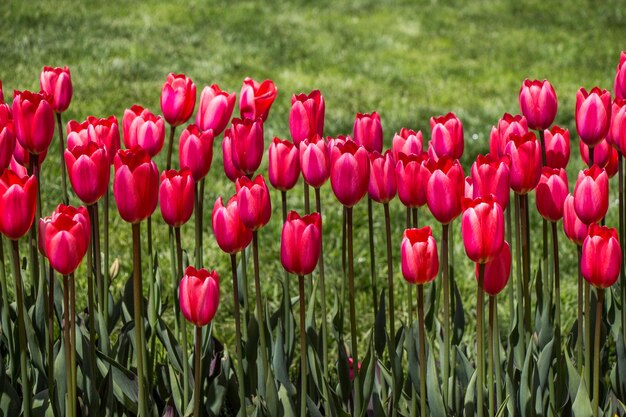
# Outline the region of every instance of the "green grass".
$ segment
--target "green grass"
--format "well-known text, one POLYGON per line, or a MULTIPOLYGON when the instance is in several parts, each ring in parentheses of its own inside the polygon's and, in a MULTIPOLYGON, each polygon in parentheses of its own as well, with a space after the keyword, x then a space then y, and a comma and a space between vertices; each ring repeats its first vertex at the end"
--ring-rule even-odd
MULTIPOLYGON (((266 125, 266 142, 274 136, 289 137, 288 118, 291 94, 318 88, 323 92, 327 104, 326 135, 349 134, 356 112, 380 111, 388 147, 394 132, 405 126, 429 133, 428 117, 454 111, 465 125, 466 151, 463 160, 466 172, 477 153, 487 152, 490 128, 504 112, 518 113, 517 95, 523 78, 548 78, 560 97, 557 123, 575 132, 573 114, 575 94, 579 86, 612 88, 615 66, 624 43, 625 13, 622 2, 538 1, 423 2, 403 1, 335 2, 328 0, 315 2, 193 1, 176 3, 167 1, 132 2, 112 1, 91 5, 65 1, 10 1, 0 9, 2 20, 0 74, 8 100, 14 89, 38 89, 39 72, 44 65, 71 67, 75 96, 63 120, 115 114, 121 119, 124 109, 138 103, 159 112, 160 89, 168 72, 185 72, 199 87, 216 82, 225 90, 238 91, 245 76, 274 79, 280 91, 266 125)), ((274 306, 278 301, 278 283, 283 273, 279 260, 280 212, 279 193, 273 193, 274 212, 270 224, 261 231, 261 272, 264 293, 274 306)), ((331 285, 339 285, 341 273, 341 209, 327 185, 323 190, 326 271, 331 285)), ((217 269, 223 278, 223 304, 218 313, 216 332, 227 339, 232 338, 232 306, 228 257, 217 249, 208 226, 205 231, 206 267, 217 269)), ((370 315, 369 264, 365 203, 355 208, 356 240, 357 303, 360 314, 370 315)), ((568 324, 575 315, 576 249, 561 235, 563 294, 563 316, 568 324)), ((120 257, 122 271, 114 284, 119 289, 131 270, 130 226, 122 222, 112 206, 112 258, 120 257)), ((474 283, 472 266, 463 253, 458 222, 454 224, 457 277, 467 312, 473 317, 474 283)), ((229 196, 235 191, 222 172, 220 141, 216 141, 214 163, 207 182, 205 224, 209 226, 211 207, 217 195, 229 196)), ((51 211, 61 195, 56 141, 44 166, 44 214, 51 211)), ((405 213, 398 200, 392 202, 394 262, 398 293, 407 290, 400 276, 399 248, 405 213)), ((169 259, 166 229, 157 211, 155 215, 155 240, 164 281, 169 283, 169 259)), ((385 280, 383 208, 376 206, 377 261, 381 288, 385 280)), ((569 174, 571 188, 582 163, 574 139, 569 174)), ((539 217, 533 213, 534 255, 540 251, 539 217)), ((289 196, 289 207, 302 211, 301 186, 289 196)), ((193 252, 193 223, 184 228, 184 244, 193 252)), ((616 194, 612 195, 607 223, 616 227, 616 194)), ((438 236, 441 230, 422 209, 421 222, 432 225, 438 236)), ((365 332, 373 320, 360 320, 361 332, 365 332)), ((158 156, 157 163, 164 167, 165 155, 158 156)))

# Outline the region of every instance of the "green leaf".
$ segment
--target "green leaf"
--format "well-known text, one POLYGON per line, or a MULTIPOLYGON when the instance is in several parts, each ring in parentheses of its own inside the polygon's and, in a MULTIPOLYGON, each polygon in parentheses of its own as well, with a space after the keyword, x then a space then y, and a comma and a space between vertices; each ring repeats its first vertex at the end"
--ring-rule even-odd
POLYGON ((544 390, 548 390, 548 377, 553 357, 553 353, 554 339, 552 339, 545 347, 541 352, 537 361, 537 367, 539 378, 540 387, 544 390))
POLYGON ((21 406, 22 405, 18 394, 12 385, 10 380, 6 375, 4 367, 2 363, 0 363, 0 385, 3 389, 0 389, 0 415, 7 416, 17 416, 20 414, 21 406))
POLYGON ((507 414, 505 414, 507 411, 507 405, 510 397, 508 396, 507 396, 500 405, 496 413, 496 416, 494 417, 503 417, 507 414))
POLYGON ((572 412, 574 417, 589 417, 593 416, 592 408, 586 384, 584 379, 582 379, 579 385, 575 400, 572 406, 572 412))
POLYGON ((120 403, 128 410, 133 413, 137 414, 138 394, 138 390, 137 375, 128 370, 113 359, 97 351, 98 360, 97 364, 102 373, 107 371, 109 364, 112 375, 114 394, 120 403))
POLYGON ((453 279, 453 274, 454 268, 451 267, 451 283, 453 300, 452 304, 453 310, 453 323, 452 336, 451 341, 452 345, 458 345, 461 341, 464 333, 465 325, 465 316, 462 302, 462 298, 457 285, 455 279, 453 279))
POLYGON ((282 407, 284 417, 296 417, 297 415, 294 406, 293 402, 291 400, 291 396, 287 391, 284 385, 281 385, 278 391, 278 395, 279 401, 282 407))
POLYGON ((464 408, 466 416, 474 416, 476 408, 476 379, 477 377, 476 372, 474 372, 467 387, 467 390, 465 394, 464 401, 464 408))
POLYGON ((371 341, 369 342, 367 352, 362 362, 361 370, 365 370, 366 373, 360 372, 360 379, 362 396, 363 402, 361 406, 362 408, 359 414, 361 417, 366 413, 371 395, 374 387, 375 369, 375 353, 371 341))
POLYGON ((428 389, 427 390, 428 403, 431 415, 436 416, 443 416, 447 415, 443 400, 443 396, 441 390, 441 385, 438 380, 437 369, 435 365, 434 355, 430 343, 428 343, 427 364, 427 373, 426 377, 428 389))

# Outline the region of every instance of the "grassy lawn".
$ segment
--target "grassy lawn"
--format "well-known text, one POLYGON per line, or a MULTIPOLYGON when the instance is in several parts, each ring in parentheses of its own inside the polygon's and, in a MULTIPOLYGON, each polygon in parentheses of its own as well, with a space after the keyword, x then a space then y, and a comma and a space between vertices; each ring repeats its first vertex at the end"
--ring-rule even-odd
MULTIPOLYGON (((45 65, 71 67, 75 95, 64 120, 116 114, 120 120, 125 108, 137 103, 159 112, 160 89, 168 72, 185 72, 200 87, 214 83, 227 90, 238 92, 244 77, 273 78, 280 91, 266 125, 266 139, 289 136, 288 119, 291 94, 320 88, 327 102, 326 135, 350 133, 356 112, 380 111, 387 147, 400 127, 421 129, 429 136, 428 117, 454 111, 465 125, 466 151, 462 162, 467 172, 476 154, 488 152, 489 129, 504 112, 518 113, 517 95, 523 78, 550 79, 560 100, 557 124, 570 128, 573 140, 569 171, 571 189, 581 164, 573 119, 575 93, 580 86, 612 88, 615 67, 624 44, 625 10, 621 1, 479 1, 475 2, 353 1, 281 2, 241 1, 131 2, 115 0, 89 5, 66 1, 10 1, 0 9, 3 25, 0 35, 0 78, 4 83, 6 100, 11 98, 13 89, 37 89, 40 70, 45 65)), ((279 261, 280 212, 279 193, 273 193, 273 218, 261 234, 261 269, 264 293, 272 305, 279 303, 279 281, 283 273, 279 261)), ((326 272, 332 286, 341 284, 341 209, 327 184, 323 191, 326 272)), ((217 269, 223 278, 223 304, 218 313, 216 333, 229 341, 233 336, 231 288, 228 257, 218 250, 209 227, 205 228, 206 266, 217 269)), ((355 210, 356 227, 355 248, 359 311, 369 316, 372 310, 369 282, 366 205, 361 203, 355 210)), ((575 248, 561 235, 563 294, 563 316, 567 325, 575 318, 576 280, 575 248)), ((112 258, 119 257, 122 271, 114 284, 120 289, 131 270, 130 226, 121 221, 112 205, 112 258)), ((473 317, 474 290, 473 267, 464 255, 458 220, 454 225, 457 278, 468 314, 473 317)), ((205 224, 210 225, 210 211, 217 195, 231 196, 235 189, 223 175, 220 141, 216 141, 214 163, 207 182, 205 224)), ((44 166, 44 213, 50 212, 60 199, 57 139, 44 166)), ((398 292, 406 292, 400 274, 399 246, 404 223, 404 209, 398 200, 392 202, 394 263, 398 292)), ((155 242, 164 282, 170 282, 167 230, 157 212, 155 216, 155 242)), ((386 274, 382 207, 376 207, 377 266, 382 287, 386 274)), ((541 253, 539 216, 533 212, 534 253, 541 253)), ((302 192, 300 186, 289 194, 289 207, 302 211, 302 192)), ((613 193, 607 224, 617 227, 617 193, 613 193)), ((192 254, 193 223, 184 228, 184 243, 192 254)), ((423 209, 419 221, 432 225, 438 236, 440 229, 423 209)), ((360 320, 362 333, 368 330, 374 320, 360 320)), ((156 159, 160 167, 166 165, 164 152, 156 159)))

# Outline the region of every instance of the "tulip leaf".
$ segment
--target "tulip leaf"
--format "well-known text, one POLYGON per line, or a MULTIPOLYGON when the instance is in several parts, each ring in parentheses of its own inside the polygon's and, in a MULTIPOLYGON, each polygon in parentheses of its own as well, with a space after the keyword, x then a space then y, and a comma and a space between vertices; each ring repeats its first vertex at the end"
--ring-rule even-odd
POLYGON ((0 415, 7 416, 19 416, 22 404, 19 396, 5 372, 4 364, 0 361, 0 385, 3 389, 0 389, 0 415))
POLYGON ((127 409, 133 413, 137 414, 138 394, 138 384, 136 375, 118 363, 113 359, 100 352, 96 352, 99 359, 97 363, 101 372, 106 372, 109 364, 112 375, 114 394, 118 401, 127 409))
POLYGON ((509 400, 509 398, 511 397, 507 396, 500 405, 497 411, 496 412, 495 417, 503 417, 506 415, 507 411, 507 407, 509 400))
MULTIPOLYGON (((360 387, 362 394, 362 408, 359 414, 361 417, 366 413, 374 386, 375 372, 375 367, 376 363, 374 350, 370 339, 367 352, 362 362, 361 371, 359 371, 361 387, 360 387)), ((359 369, 355 363, 355 373, 359 369)))
POLYGON ((476 381, 477 375, 475 371, 472 375, 467 388, 464 399, 464 407, 465 415, 470 416, 475 415, 476 407, 476 381))
POLYGON ((454 268, 450 267, 452 280, 451 278, 452 297, 453 301, 451 305, 453 309, 453 328, 451 342, 454 345, 458 345, 461 341, 463 336, 465 325, 465 316, 462 302, 462 298, 458 287, 456 283, 456 280, 452 278, 453 274, 454 268))
POLYGON ((297 417, 296 411, 295 411, 293 403, 291 399, 291 394, 288 393, 284 385, 281 385, 278 391, 278 395, 279 401, 282 407, 283 415, 285 417, 297 417))
MULTIPOLYGON (((621 335, 616 338, 616 369, 617 383, 614 388, 617 388, 621 398, 626 398, 626 348, 624 340, 624 336, 621 335)), ((623 301, 626 303, 626 300, 623 301)))
POLYGON ((446 409, 444 405, 442 392, 441 391, 441 384, 439 383, 437 370, 434 357, 430 343, 428 343, 426 379, 428 388, 427 391, 428 402, 431 416, 443 416, 447 415, 446 409))
POLYGON ((590 417, 594 414, 586 385, 585 379, 581 379, 577 392, 576 397, 573 403, 572 408, 573 417, 590 417))
POLYGON ((297 392, 290 380, 288 370, 285 362, 284 345, 284 334, 282 321, 279 321, 277 335, 274 347, 274 354, 272 360, 273 362, 273 366, 277 379, 280 383, 285 388, 289 395, 295 395, 297 392))
POLYGON ((343 343, 340 343, 341 348, 338 349, 338 353, 337 370, 339 383, 338 390, 339 397, 344 401, 342 402, 347 402, 350 397, 352 390, 352 386, 353 384, 350 378, 349 360, 345 350, 343 347, 343 343))
POLYGON ((157 335, 161 343, 166 350, 169 363, 173 366, 175 370, 181 374, 183 373, 183 362, 181 357, 182 353, 181 349, 177 342, 176 337, 161 319, 159 319, 156 325, 157 335))
POLYGON ((522 372, 519 390, 520 406, 521 416, 529 416, 531 412, 532 404, 531 402, 534 397, 531 384, 532 384, 532 362, 533 354, 532 347, 533 341, 530 340, 526 352, 526 356, 522 372))
POLYGON ((548 390, 548 377, 554 355, 553 354, 554 339, 552 339, 544 348, 539 355, 537 362, 537 367, 538 371, 540 388, 544 390, 548 390))

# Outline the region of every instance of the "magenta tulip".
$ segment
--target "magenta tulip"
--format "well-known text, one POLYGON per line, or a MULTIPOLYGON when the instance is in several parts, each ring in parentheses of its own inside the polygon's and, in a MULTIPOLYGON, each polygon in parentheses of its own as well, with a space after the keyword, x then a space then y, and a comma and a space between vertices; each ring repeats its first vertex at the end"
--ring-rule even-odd
POLYGON ((244 80, 240 94, 240 103, 239 103, 241 119, 248 118, 255 120, 261 118, 264 123, 267 119, 269 111, 277 95, 277 88, 272 80, 264 80, 261 84, 248 77, 244 80))
MULTIPOLYGON (((427 203, 427 186, 431 173, 427 165, 429 161, 427 153, 406 155, 400 152, 398 161, 396 163, 396 176, 398 197, 406 207, 415 208, 423 206, 427 203)), ((434 165, 434 160, 429 162, 434 165)))
POLYGON ((541 177, 542 162, 541 145, 532 131, 522 136, 516 135, 512 135, 505 148, 505 154, 509 156, 511 162, 510 169, 510 176, 511 188, 518 194, 526 194, 536 187, 541 177))
POLYGON ((570 134, 568 129, 565 129, 555 125, 551 128, 544 131, 544 143, 546 158, 545 165, 554 168, 564 168, 566 167, 570 157, 570 134))
POLYGON ((540 181, 536 188, 536 206, 539 213, 544 219, 554 222, 560 220, 563 216, 564 201, 568 194, 568 181, 566 173, 563 168, 558 169, 554 168, 544 167, 542 173, 540 181))
POLYGON ((357 145, 353 140, 347 140, 346 142, 333 145, 331 149, 330 164, 330 176, 331 186, 338 201, 346 207, 353 207, 364 197, 368 190, 370 171, 370 164, 367 150, 363 147, 357 145))
POLYGON ((320 188, 328 179, 330 175, 330 167, 329 148, 327 142, 320 136, 316 135, 311 140, 305 139, 300 143, 299 147, 300 165, 304 181, 311 186, 315 188, 320 188))
POLYGON ((395 197, 397 190, 395 168, 395 162, 391 150, 387 150, 383 156, 376 151, 369 154, 370 162, 370 173, 368 189, 369 198, 379 203, 387 203, 395 197))
POLYGON ((609 197, 608 175, 604 169, 594 165, 591 168, 580 171, 574 191, 574 207, 577 215, 584 223, 589 224, 600 221, 607 214, 609 197))
POLYGON ((72 96, 73 90, 69 67, 62 68, 45 66, 44 67, 40 75, 40 85, 41 91, 48 95, 51 98, 50 103, 53 109, 57 113, 61 113, 68 109, 72 96))
POLYGON ((320 214, 316 212, 305 216, 301 217, 294 211, 290 211, 283 226, 281 237, 281 263, 286 271, 295 275, 302 276, 307 275, 312 273, 318 263, 321 252, 322 244, 322 220, 320 214))
POLYGON ((179 147, 179 162, 181 168, 190 168, 194 181, 198 182, 207 175, 211 167, 213 155, 214 134, 212 130, 202 131, 195 125, 191 124, 181 133, 179 147))
POLYGON ((580 269, 583 276, 589 283, 597 288, 607 289, 614 284, 619 276, 622 259, 622 253, 616 229, 598 225, 594 223, 590 225, 588 235, 585 239, 582 246, 582 253, 580 269))
POLYGON ((236 184, 237 205, 240 217, 245 226, 252 231, 255 231, 266 225, 269 221, 271 216, 271 202, 268 188, 263 177, 259 175, 252 180, 244 176, 237 179, 236 184))
POLYGON ((149 217, 154 211, 158 202, 159 180, 159 173, 156 165, 147 152, 142 148, 136 146, 130 149, 118 151, 114 161, 115 168, 114 185, 114 195, 120 215, 124 221, 131 223, 137 223, 149 217))
POLYGON ((44 153, 48 148, 54 136, 54 112, 49 102, 49 97, 44 93, 40 94, 27 91, 15 91, 13 101, 12 112, 15 136, 20 143, 29 153, 36 154, 44 153))
POLYGON ((502 207, 490 194, 489 196, 476 198, 472 200, 463 198, 462 234, 465 250, 468 257, 473 261, 478 263, 485 264, 491 261, 501 252, 504 241, 504 219, 502 207))
POLYGON ((494 157, 494 154, 489 154, 485 156, 479 155, 471 168, 471 172, 473 188, 472 198, 485 197, 492 194, 504 210, 508 207, 510 196, 510 170, 509 166, 510 162, 509 158, 505 156, 498 158, 494 157))
MULTIPOLYGON (((607 139, 603 139, 596 145, 593 148, 594 159, 593 164, 597 165, 601 168, 605 168, 606 169, 610 162, 613 152, 617 152, 611 145, 607 139)), ((580 141, 579 144, 579 148, 583 162, 589 167, 590 166, 589 153, 589 148, 584 142, 580 141)))
POLYGON ((223 165, 224 171, 227 177, 230 181, 235 182, 239 178, 246 175, 243 171, 236 166, 233 160, 233 146, 232 141, 230 135, 229 129, 228 128, 224 134, 224 136, 222 143, 223 165))
POLYGON ((405 280, 412 284, 425 284, 435 279, 439 269, 439 261, 436 241, 432 234, 431 228, 427 226, 420 229, 405 229, 401 245, 401 251, 402 273, 405 280))
MULTIPOLYGON (((611 122, 609 132, 607 138, 611 145, 621 151, 622 155, 626 149, 626 99, 615 99, 612 105, 611 122)), ((594 163, 595 161, 595 153, 594 155, 594 163)))
POLYGON ((616 98, 621 99, 626 99, 626 52, 622 51, 620 55, 620 61, 617 66, 615 79, 614 84, 614 93, 616 98))
POLYGON ((300 173, 299 151, 297 147, 291 142, 287 140, 281 140, 275 137, 271 142, 268 153, 269 157, 268 174, 270 182, 274 188, 284 191, 287 191, 293 188, 298 180, 300 173))
POLYGON ((26 234, 30 228, 33 222, 35 214, 38 182, 35 176, 19 176, 10 169, 5 169, 0 179, 0 233, 13 240, 17 240, 26 234))
POLYGON ((528 124, 526 118, 520 115, 516 115, 514 116, 506 112, 503 117, 498 122, 497 127, 493 126, 490 137, 490 152, 491 154, 499 157, 504 156, 506 144, 509 140, 510 136, 514 134, 522 136, 528 132, 528 124))
POLYGON ((325 104, 324 99, 319 90, 313 90, 309 95, 303 94, 293 95, 291 101, 291 107, 289 119, 289 124, 291 136, 294 143, 298 148, 302 141, 306 139, 311 140, 317 135, 323 137, 325 113, 325 104))
POLYGON ((423 153, 423 136, 421 131, 416 132, 410 129, 402 128, 399 133, 394 134, 392 141, 393 156, 395 161, 399 161, 399 154, 402 153, 406 155, 417 154, 423 153))
POLYGON ((519 94, 519 102, 521 111, 527 120, 529 128, 536 130, 544 130, 549 128, 556 116, 558 103, 555 91, 549 81, 545 80, 542 81, 525 79, 521 87, 519 94))
POLYGON ((93 116, 89 116, 82 124, 72 120, 67 123, 67 146, 69 150, 78 145, 86 145, 89 141, 94 142, 99 146, 104 146, 109 160, 109 164, 113 164, 113 161, 117 152, 120 148, 120 136, 117 117, 113 116, 106 118, 97 118, 93 116))
POLYGON ((9 166, 12 157, 15 149, 16 143, 12 117, 8 105, 4 104, 0 104, 0 170, 3 170, 9 166))
POLYGON ((95 142, 90 142, 84 145, 77 145, 70 149, 66 149, 64 153, 64 157, 67 168, 68 175, 73 189, 80 200, 87 205, 95 204, 106 192, 108 188, 110 179, 110 169, 109 160, 105 148, 95 142))
POLYGON ((588 225, 581 221, 576 213, 574 205, 574 197, 572 194, 568 194, 564 201, 563 208, 563 228, 565 233, 569 240, 581 246, 588 232, 588 225))
POLYGON ((598 144, 601 140, 605 138, 609 130, 611 118, 611 98, 610 93, 606 90, 602 90, 596 86, 588 93, 583 87, 578 91, 576 97, 576 108, 575 115, 577 132, 583 142, 592 147, 598 144))
POLYGON ((383 143, 383 133, 381 121, 379 114, 376 111, 371 113, 357 113, 353 128, 353 140, 359 145, 364 147, 369 152, 377 151, 382 153, 383 143))
POLYGON ((214 135, 218 136, 223 132, 231 118, 234 109, 236 98, 236 94, 222 91, 217 84, 213 84, 204 88, 201 94, 200 102, 196 118, 196 124, 201 131, 205 131, 212 130, 214 135))
POLYGON ((173 170, 164 171, 161 175, 161 182, 159 190, 159 199, 161 212, 164 220, 167 224, 173 227, 179 227, 186 223, 190 218, 194 209, 194 197, 195 193, 194 180, 191 172, 188 168, 184 168, 179 171, 173 170))
POLYGON ((165 134, 163 118, 155 115, 148 110, 138 105, 134 105, 130 109, 126 109, 124 113, 123 119, 124 145, 129 149, 135 146, 139 146, 145 150, 152 157, 156 156, 161 150, 164 144, 165 134))
MULTIPOLYGON (((511 273, 511 250, 508 242, 504 241, 501 251, 489 262, 485 264, 483 287, 484 291, 491 296, 496 296, 506 287, 511 273)), ((477 282, 479 279, 479 265, 477 262, 475 270, 475 275, 477 282)))
POLYGON ((212 321, 217 311, 219 303, 219 276, 215 270, 210 272, 205 269, 198 269, 191 266, 187 267, 179 285, 179 298, 180 308, 185 318, 190 322, 199 327, 205 326, 212 321))
POLYGON ((252 239, 252 233, 241 220, 237 204, 237 196, 235 195, 230 198, 225 207, 223 203, 222 197, 218 197, 215 202, 212 214, 212 225, 214 234, 219 247, 225 252, 231 254, 236 253, 241 251, 249 245, 252 239))
POLYGON ((161 110, 166 121, 172 126, 178 126, 186 122, 191 116, 195 107, 196 99, 196 86, 191 79, 184 74, 177 74, 169 73, 162 88, 161 95, 161 110))
POLYGON ((264 148, 264 138, 263 119, 252 120, 247 118, 243 120, 236 118, 233 119, 231 128, 226 130, 225 136, 229 136, 231 141, 232 160, 235 166, 249 176, 252 176, 261 164, 264 148))
POLYGON ((455 114, 450 112, 444 116, 434 117, 430 117, 431 135, 431 142, 434 151, 438 158, 447 156, 453 159, 458 159, 462 156, 464 149, 464 139, 463 126, 461 120, 455 114))
POLYGON ((443 224, 448 224, 461 214, 462 208, 461 201, 464 195, 465 176, 462 167, 458 161, 446 156, 440 158, 437 162, 429 166, 431 173, 427 186, 427 203, 430 210, 436 220, 443 224))

